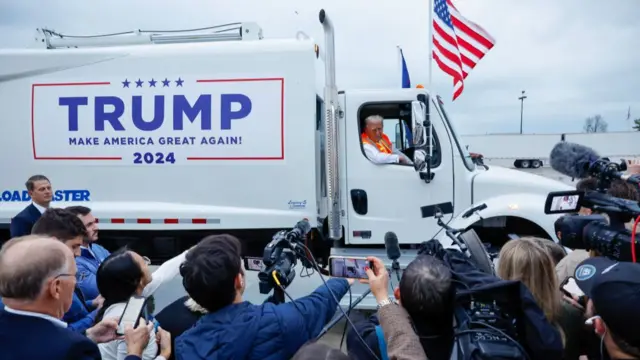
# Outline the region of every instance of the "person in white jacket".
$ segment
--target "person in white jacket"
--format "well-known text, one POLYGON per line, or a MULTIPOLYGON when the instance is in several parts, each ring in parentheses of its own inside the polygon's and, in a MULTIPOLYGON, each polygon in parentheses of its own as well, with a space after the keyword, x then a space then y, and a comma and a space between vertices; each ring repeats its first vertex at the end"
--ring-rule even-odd
MULTIPOLYGON (((98 289, 105 300, 102 308, 96 317, 96 321, 105 318, 118 318, 122 316, 127 302, 132 295, 150 297, 159 287, 173 279, 179 274, 180 265, 184 262, 187 251, 167 261, 152 273, 149 267, 150 263, 149 259, 127 249, 122 249, 113 253, 104 260, 98 269, 96 279, 98 289)), ((143 353, 142 360, 160 360, 167 359, 171 353, 171 342, 170 335, 165 331, 159 328, 157 337, 155 328, 150 331, 151 339, 143 353)), ((127 353, 125 340, 115 340, 108 343, 100 344, 99 348, 103 360, 124 360, 127 353)))

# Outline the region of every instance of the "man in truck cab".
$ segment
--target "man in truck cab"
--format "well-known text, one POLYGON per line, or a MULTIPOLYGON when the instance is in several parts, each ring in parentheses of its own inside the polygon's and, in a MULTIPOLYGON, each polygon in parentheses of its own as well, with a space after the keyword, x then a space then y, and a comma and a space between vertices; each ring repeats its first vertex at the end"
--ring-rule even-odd
POLYGON ((383 117, 376 115, 371 115, 366 118, 363 132, 361 136, 362 143, 365 154, 368 159, 375 164, 388 164, 393 163, 408 164, 412 164, 412 161, 405 155, 396 148, 393 145, 387 135, 383 134, 383 117))

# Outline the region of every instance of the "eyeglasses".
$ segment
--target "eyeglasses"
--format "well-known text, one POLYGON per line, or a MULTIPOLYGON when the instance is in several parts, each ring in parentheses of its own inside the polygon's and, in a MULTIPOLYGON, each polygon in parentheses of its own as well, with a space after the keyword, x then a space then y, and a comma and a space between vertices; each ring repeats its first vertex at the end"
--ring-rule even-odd
POLYGON ((64 273, 60 274, 59 274, 54 277, 54 279, 57 279, 61 277, 67 277, 65 276, 72 277, 74 280, 76 277, 76 275, 72 274, 64 273))

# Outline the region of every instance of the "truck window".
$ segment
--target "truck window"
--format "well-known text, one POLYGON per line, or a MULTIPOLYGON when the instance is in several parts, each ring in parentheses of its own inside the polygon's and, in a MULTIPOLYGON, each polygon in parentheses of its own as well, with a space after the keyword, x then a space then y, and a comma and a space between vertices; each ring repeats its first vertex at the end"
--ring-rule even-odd
MULTIPOLYGON (((414 151, 411 129, 411 105, 408 101, 407 103, 377 103, 365 104, 360 108, 359 115, 359 141, 362 149, 362 153, 366 158, 362 142, 362 135, 365 129, 365 120, 368 116, 377 115, 383 117, 383 132, 388 138, 394 148, 400 151, 412 159, 414 151)), ((439 166, 441 162, 440 146, 437 135, 434 130, 432 142, 433 149, 432 168, 439 166)), ((425 150, 428 150, 428 145, 425 145, 425 150)))

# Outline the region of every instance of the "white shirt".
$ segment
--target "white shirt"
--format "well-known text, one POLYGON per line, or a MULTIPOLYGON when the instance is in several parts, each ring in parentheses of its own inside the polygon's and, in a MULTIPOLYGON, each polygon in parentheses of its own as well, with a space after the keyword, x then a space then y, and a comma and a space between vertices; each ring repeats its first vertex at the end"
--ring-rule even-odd
POLYGON ((8 312, 16 315, 36 317, 44 319, 49 321, 58 326, 63 328, 67 328, 67 323, 61 320, 51 316, 47 314, 39 313, 28 311, 16 310, 9 307, 5 305, 4 310, 8 312))
POLYGON ((387 154, 382 152, 375 146, 369 143, 364 143, 363 146, 366 157, 372 162, 376 164, 380 164, 399 163, 399 158, 402 157, 406 159, 408 164, 412 164, 410 159, 391 144, 392 154, 387 154))
POLYGON ((45 212, 46 210, 47 209, 38 204, 34 202, 31 203, 37 208, 35 209, 38 209, 39 210, 41 214, 45 212))
MULTIPOLYGON (((154 293, 159 287, 175 278, 179 273, 180 266, 185 260, 188 250, 179 255, 163 263, 157 270, 152 273, 152 281, 143 289, 142 296, 148 297, 154 293)), ((98 344, 102 359, 107 360, 124 360, 128 353, 125 341, 123 340, 116 340, 106 343, 98 344)), ((142 360, 164 360, 163 356, 155 356, 158 352, 158 345, 155 340, 156 338, 155 329, 150 330, 150 340, 143 352, 142 356, 142 360)), ((112 305, 105 311, 103 318, 117 318, 121 317, 127 304, 123 302, 112 305)))

